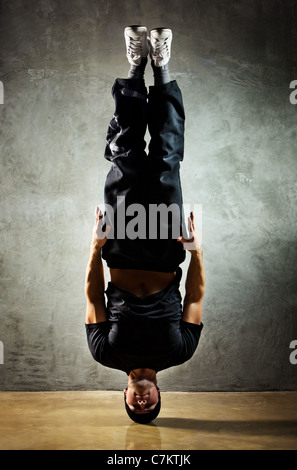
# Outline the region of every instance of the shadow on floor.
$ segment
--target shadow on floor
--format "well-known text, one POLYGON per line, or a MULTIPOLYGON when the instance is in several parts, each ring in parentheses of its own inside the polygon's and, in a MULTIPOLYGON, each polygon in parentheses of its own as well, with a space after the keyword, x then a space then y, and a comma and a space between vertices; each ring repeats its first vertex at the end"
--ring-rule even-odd
POLYGON ((222 420, 213 421, 194 419, 163 417, 165 418, 160 417, 153 423, 157 426, 161 428, 165 427, 179 429, 185 429, 200 432, 211 433, 215 434, 219 432, 230 433, 235 433, 257 435, 290 435, 292 438, 295 434, 297 439, 297 421, 281 421, 274 420, 268 421, 220 421, 222 420))

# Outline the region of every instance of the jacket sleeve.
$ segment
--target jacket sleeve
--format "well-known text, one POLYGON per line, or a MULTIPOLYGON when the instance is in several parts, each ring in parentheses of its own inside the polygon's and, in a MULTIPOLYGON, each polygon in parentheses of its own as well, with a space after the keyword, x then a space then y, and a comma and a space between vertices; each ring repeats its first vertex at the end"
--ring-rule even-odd
POLYGON ((198 345, 200 338, 201 332, 203 328, 203 322, 199 325, 187 322, 181 320, 181 332, 183 340, 183 352, 182 354, 185 361, 189 360, 193 355, 198 345))
POLYGON ((104 357, 107 351, 108 345, 108 335, 110 327, 108 320, 100 323, 88 324, 85 325, 86 329, 87 339, 89 349, 93 357, 97 362, 102 363, 104 362, 104 357))

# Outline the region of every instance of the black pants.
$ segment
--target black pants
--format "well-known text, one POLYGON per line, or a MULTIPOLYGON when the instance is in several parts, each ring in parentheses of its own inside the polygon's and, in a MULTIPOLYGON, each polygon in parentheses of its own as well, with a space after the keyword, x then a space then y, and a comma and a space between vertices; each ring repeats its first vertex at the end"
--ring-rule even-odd
POLYGON ((110 268, 141 269, 165 272, 173 272, 185 258, 185 251, 182 244, 175 239, 182 234, 183 215, 181 186, 179 170, 184 151, 184 125, 185 117, 181 92, 176 81, 160 86, 151 86, 148 93, 143 80, 129 79, 117 79, 112 89, 112 93, 115 103, 115 112, 108 128, 106 144, 105 158, 113 163, 106 179, 105 189, 106 223, 112 226, 111 237, 103 247, 102 256, 110 268), (151 138, 148 155, 146 151, 145 134, 148 126, 151 138), (165 211, 164 207, 173 209, 165 211), (154 229, 157 219, 157 230, 154 229))

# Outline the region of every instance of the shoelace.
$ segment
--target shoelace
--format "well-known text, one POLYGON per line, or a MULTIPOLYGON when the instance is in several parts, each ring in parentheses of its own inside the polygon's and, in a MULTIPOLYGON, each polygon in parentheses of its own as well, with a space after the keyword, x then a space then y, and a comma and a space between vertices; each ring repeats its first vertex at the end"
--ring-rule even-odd
POLYGON ((156 43, 155 43, 153 51, 153 57, 157 58, 160 57, 160 58, 164 57, 164 55, 168 54, 168 50, 167 39, 163 40, 165 41, 159 41, 156 43))
POLYGON ((133 57, 140 57, 141 55, 141 44, 140 40, 138 40, 129 36, 129 40, 128 51, 133 57))

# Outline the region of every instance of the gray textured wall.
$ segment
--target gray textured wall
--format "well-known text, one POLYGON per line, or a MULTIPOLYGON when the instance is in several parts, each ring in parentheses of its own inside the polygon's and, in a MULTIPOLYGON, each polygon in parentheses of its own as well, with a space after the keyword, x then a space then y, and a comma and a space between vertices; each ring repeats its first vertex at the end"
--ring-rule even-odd
MULTIPOLYGON (((289 83, 297 77, 296 2, 289 0, 73 0, 0 0, 0 40, 1 58, 0 79, 4 86, 4 104, 0 104, 1 168, 1 312, 0 339, 4 347, 4 364, 0 365, 0 390, 121 389, 126 382, 126 374, 104 368, 93 361, 87 348, 84 329, 85 301, 83 287, 95 205, 103 201, 103 186, 109 164, 103 160, 105 133, 113 108, 110 90, 115 76, 126 76, 128 69, 123 38, 124 26, 141 22, 151 28, 164 25, 173 28, 174 36, 171 72, 182 88, 187 116, 185 161, 181 169, 185 202, 203 205, 203 238, 207 285, 204 307, 204 332, 197 352, 191 362, 158 374, 162 390, 297 390, 297 366, 289 363, 290 341, 297 340, 296 193, 296 107, 289 102, 289 83)), ((147 82, 152 85, 152 74, 148 66, 147 82)))

